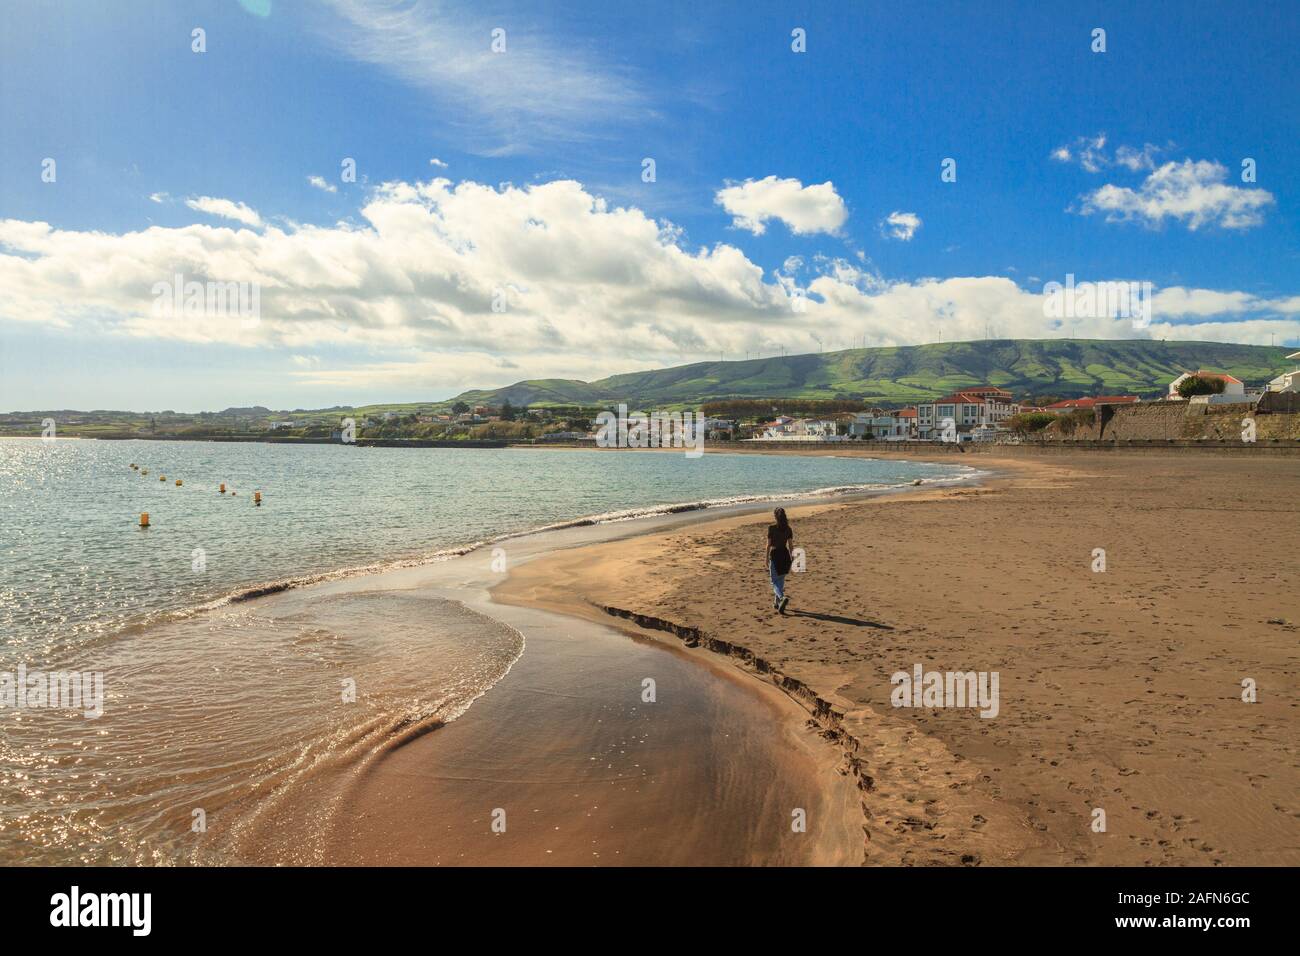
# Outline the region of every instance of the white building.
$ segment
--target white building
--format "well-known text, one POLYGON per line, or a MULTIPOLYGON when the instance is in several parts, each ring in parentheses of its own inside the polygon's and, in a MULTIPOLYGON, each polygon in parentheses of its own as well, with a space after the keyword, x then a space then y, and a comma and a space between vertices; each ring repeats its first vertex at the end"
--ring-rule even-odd
MULTIPOLYGON (((1300 367, 1290 372, 1285 372, 1271 380, 1268 384, 1268 390, 1274 392, 1300 392, 1300 367)), ((1288 360, 1300 360, 1300 350, 1287 356, 1288 360)))
POLYGON ((706 436, 718 440, 730 440, 734 435, 736 428, 736 421, 711 417, 707 417, 702 420, 706 436))
POLYGON ((958 432, 963 433, 982 425, 996 425, 1020 412, 1021 406, 1012 399, 1011 393, 998 387, 985 385, 964 389, 931 402, 917 403, 917 436, 924 439, 939 437, 945 421, 950 419, 958 432))
POLYGON ((791 419, 782 417, 764 427, 763 431, 753 440, 762 441, 779 441, 828 442, 848 440, 847 436, 837 435, 837 423, 832 420, 808 419, 791 419))
POLYGON ((816 438, 823 438, 835 436, 838 430, 836 421, 832 420, 806 419, 796 421, 793 434, 816 438))
POLYGON ((786 416, 781 416, 763 426, 758 438, 777 438, 794 434, 793 429, 796 419, 786 416))
POLYGON ((902 417, 897 413, 885 412, 878 414, 863 413, 854 415, 848 422, 847 433, 850 437, 877 440, 902 440, 909 437, 910 426, 908 419, 902 417))

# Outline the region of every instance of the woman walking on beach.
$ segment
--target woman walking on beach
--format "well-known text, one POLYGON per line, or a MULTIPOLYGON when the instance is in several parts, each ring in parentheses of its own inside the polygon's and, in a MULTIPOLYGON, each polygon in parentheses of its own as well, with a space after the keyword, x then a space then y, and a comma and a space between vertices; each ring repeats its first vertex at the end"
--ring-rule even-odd
POLYGON ((793 534, 784 509, 777 507, 773 513, 777 523, 767 528, 767 538, 766 559, 774 595, 774 609, 783 615, 789 600, 784 593, 784 578, 791 570, 793 534))

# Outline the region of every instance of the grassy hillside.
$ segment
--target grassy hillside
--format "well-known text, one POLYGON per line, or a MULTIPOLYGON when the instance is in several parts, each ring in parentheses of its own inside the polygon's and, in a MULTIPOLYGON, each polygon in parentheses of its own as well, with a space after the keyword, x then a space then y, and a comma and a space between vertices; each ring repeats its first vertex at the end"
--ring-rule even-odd
POLYGON ((467 392, 457 398, 471 404, 497 404, 508 399, 513 405, 596 404, 619 401, 646 406, 666 406, 732 398, 851 398, 886 403, 904 403, 937 396, 958 387, 987 382, 1007 388, 1018 396, 1050 394, 1066 397, 1119 393, 1152 396, 1166 392, 1168 382, 1182 371, 1203 368, 1229 372, 1249 384, 1260 384, 1295 364, 1283 358, 1294 347, 1264 347, 1221 343, 1052 339, 983 341, 855 350, 738 361, 708 362, 614 376, 591 383, 560 379, 525 381, 500 389, 467 392))
POLYGON ((498 405, 507 399, 515 406, 610 406, 621 401, 640 408, 697 407, 705 402, 732 399, 808 399, 866 401, 873 404, 899 405, 937 396, 959 387, 986 382, 1009 388, 1018 398, 1128 393, 1149 397, 1166 394, 1168 382, 1183 371, 1204 368, 1229 372, 1250 385, 1261 385, 1280 372, 1296 366, 1284 356, 1296 347, 1266 347, 1216 343, 1053 339, 985 341, 857 350, 727 362, 709 362, 614 376, 591 383, 564 379, 529 380, 495 390, 474 390, 444 401, 274 411, 260 406, 201 413, 104 411, 31 411, 0 414, 0 435, 39 435, 46 417, 56 420, 59 435, 97 437, 249 437, 265 435, 272 422, 292 421, 295 426, 275 432, 277 437, 327 439, 345 415, 361 423, 394 412, 401 421, 382 426, 413 434, 428 426, 415 424, 414 416, 446 411, 455 403, 498 405))

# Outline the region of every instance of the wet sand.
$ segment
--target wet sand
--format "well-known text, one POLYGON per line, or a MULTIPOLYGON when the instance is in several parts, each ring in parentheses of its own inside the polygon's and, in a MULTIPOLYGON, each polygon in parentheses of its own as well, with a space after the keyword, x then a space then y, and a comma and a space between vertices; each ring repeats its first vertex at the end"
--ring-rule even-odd
POLYGON ((738 685, 736 676, 699 667, 664 649, 589 624, 546 615, 526 615, 530 647, 510 674, 459 721, 384 754, 348 785, 338 803, 323 859, 332 863, 439 865, 638 865, 855 864, 862 861, 851 793, 833 773, 831 750, 810 734, 797 730, 783 702, 738 685), (794 833, 791 814, 801 808, 809 821, 809 832, 794 833), (655 681, 655 702, 642 700, 645 679, 655 681))
POLYGON ((208 861, 340 865, 860 865, 861 822, 853 780, 836 770, 841 754, 805 724, 805 714, 785 694, 713 661, 702 666, 679 649, 626 634, 609 625, 491 601, 488 588, 556 549, 684 524, 690 516, 663 516, 511 539, 504 550, 508 571, 493 571, 494 554, 486 549, 443 563, 315 586, 295 598, 336 599, 355 589, 456 601, 525 635, 526 647, 507 675, 458 718, 446 724, 397 729, 365 758, 297 782, 292 789, 259 803, 224 835, 218 818, 205 847, 208 861), (653 680, 653 701, 647 701, 647 679, 653 680))
POLYGON ((557 553, 518 569, 494 597, 617 625, 677 645, 679 638, 608 616, 610 606, 692 629, 737 657, 711 656, 756 679, 793 681, 826 703, 870 789, 862 794, 866 862, 880 864, 1294 865, 1300 861, 1300 768, 1297 764, 1300 584, 1293 547, 1300 524, 1300 462, 1296 458, 1153 453, 1057 453, 1044 458, 969 456, 962 462, 1002 473, 982 487, 915 492, 858 502, 789 509, 809 570, 789 576, 790 615, 774 615, 762 561, 764 515, 728 517, 661 533, 557 553), (890 676, 919 663, 931 671, 999 671, 1001 711, 991 720, 968 708, 892 708, 890 676), (1242 702, 1243 681, 1257 685, 1257 703, 1242 702), (1106 549, 1106 569, 1094 571, 1096 548, 1106 549))

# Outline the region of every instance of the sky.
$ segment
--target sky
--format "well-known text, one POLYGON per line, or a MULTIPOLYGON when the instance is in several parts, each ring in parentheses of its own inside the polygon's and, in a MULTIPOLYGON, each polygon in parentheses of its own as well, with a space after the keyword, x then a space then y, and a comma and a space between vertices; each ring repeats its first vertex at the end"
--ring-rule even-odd
POLYGON ((255 404, 286 409, 435 399, 530 378, 585 378, 668 365, 857 347, 996 338, 1166 338, 1300 346, 1300 90, 1294 52, 1300 44, 1300 5, 1288 2, 724 3, 463 3, 402 0, 121 0, 112 4, 51 0, 0 11, 0 411, 77 408, 196 411, 255 404), (1072 275, 1074 283, 1138 283, 1149 309, 1139 321, 1108 306, 1053 311, 1051 289, 1072 275))

